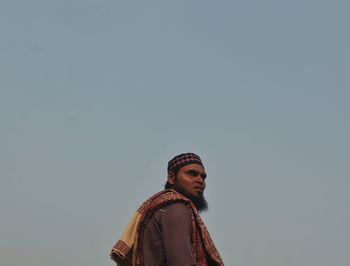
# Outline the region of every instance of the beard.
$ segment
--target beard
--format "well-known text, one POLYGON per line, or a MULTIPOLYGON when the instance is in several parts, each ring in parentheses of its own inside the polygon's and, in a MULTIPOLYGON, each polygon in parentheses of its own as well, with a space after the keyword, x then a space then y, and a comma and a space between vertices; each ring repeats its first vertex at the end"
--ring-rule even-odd
POLYGON ((195 206, 199 212, 206 211, 208 210, 208 204, 203 194, 199 196, 196 196, 190 195, 183 190, 182 188, 175 185, 174 188, 177 191, 192 201, 192 202, 195 206))
POLYGON ((208 204, 204 196, 203 195, 197 196, 199 197, 191 196, 187 195, 186 197, 188 197, 193 203, 196 207, 199 212, 206 211, 208 210, 208 204))

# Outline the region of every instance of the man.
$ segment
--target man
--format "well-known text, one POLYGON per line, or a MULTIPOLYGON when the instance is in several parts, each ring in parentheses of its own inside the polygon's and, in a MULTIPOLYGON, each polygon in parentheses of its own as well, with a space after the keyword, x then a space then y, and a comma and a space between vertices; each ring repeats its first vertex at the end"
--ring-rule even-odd
POLYGON ((133 217, 119 240, 114 246, 111 252, 111 257, 118 265, 125 266, 222 266, 224 265, 220 256, 205 226, 200 217, 198 212, 207 209, 207 203, 203 195, 205 188, 206 173, 200 157, 193 153, 186 153, 175 156, 168 164, 168 173, 167 182, 164 190, 154 195, 143 203, 139 208, 133 217))

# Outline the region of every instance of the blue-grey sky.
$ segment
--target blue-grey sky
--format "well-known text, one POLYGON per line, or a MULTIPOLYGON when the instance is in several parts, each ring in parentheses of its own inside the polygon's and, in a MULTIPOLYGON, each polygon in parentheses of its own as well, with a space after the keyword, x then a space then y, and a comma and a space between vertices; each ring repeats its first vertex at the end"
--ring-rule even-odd
POLYGON ((305 0, 287 1, 116 1, 106 0, 15 1, 1 0, 0 6, 0 266, 102 266, 114 265, 107 255, 135 210, 143 200, 161 189, 165 182, 167 161, 179 153, 191 151, 200 154, 208 172, 206 195, 210 208, 203 218, 227 266, 348 266, 350 262, 350 198, 349 194, 350 178, 349 72, 350 68, 349 2, 305 0))

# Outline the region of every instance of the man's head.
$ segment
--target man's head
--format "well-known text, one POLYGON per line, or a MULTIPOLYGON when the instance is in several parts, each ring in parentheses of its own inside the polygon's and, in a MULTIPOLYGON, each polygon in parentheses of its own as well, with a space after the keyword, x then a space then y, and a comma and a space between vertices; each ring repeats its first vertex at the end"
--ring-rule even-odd
POLYGON ((200 158, 198 155, 191 153, 186 153, 175 156, 168 164, 168 173, 167 182, 165 188, 169 189, 170 188, 174 189, 182 194, 191 200, 195 205, 199 211, 206 210, 207 208, 207 203, 203 195, 206 186, 205 182, 206 174, 204 167, 200 158))

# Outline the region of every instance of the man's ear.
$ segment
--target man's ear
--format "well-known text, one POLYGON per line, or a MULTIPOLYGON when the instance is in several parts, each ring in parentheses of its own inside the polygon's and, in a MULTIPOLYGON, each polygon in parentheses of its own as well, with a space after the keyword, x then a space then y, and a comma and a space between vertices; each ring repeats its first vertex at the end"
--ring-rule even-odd
POLYGON ((175 174, 171 171, 169 171, 168 174, 167 180, 170 185, 174 185, 175 181, 175 174))

